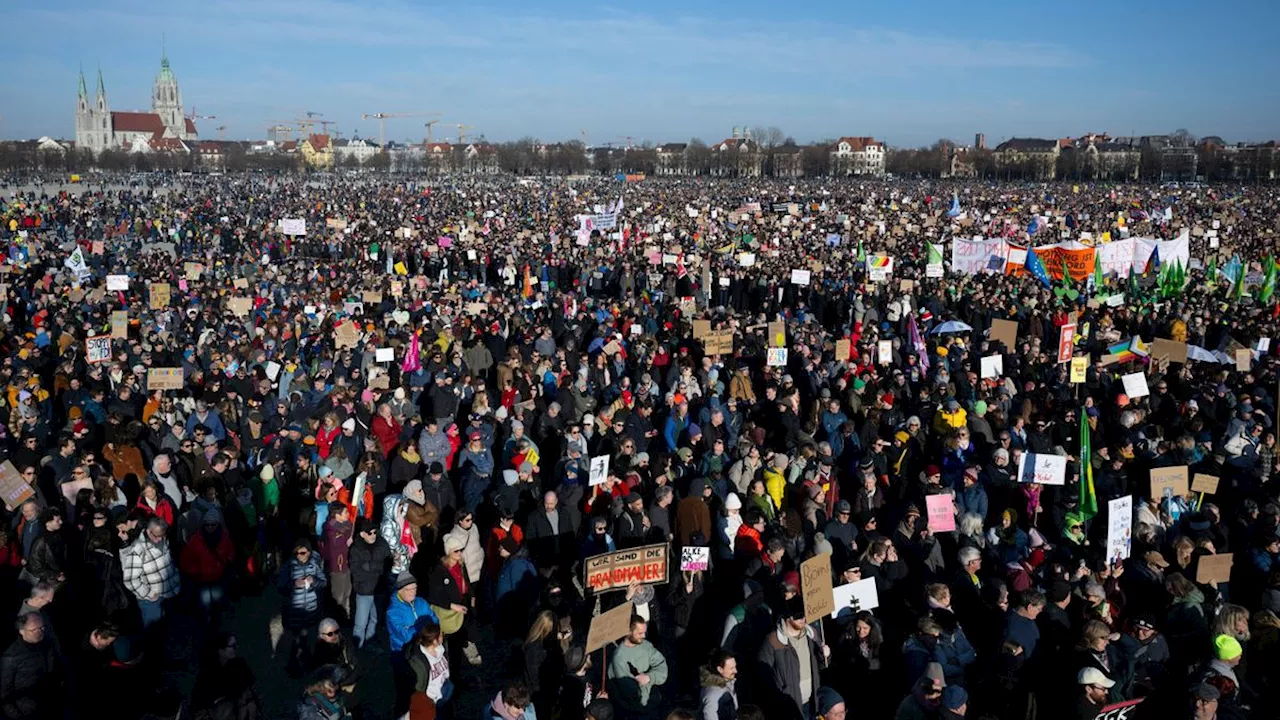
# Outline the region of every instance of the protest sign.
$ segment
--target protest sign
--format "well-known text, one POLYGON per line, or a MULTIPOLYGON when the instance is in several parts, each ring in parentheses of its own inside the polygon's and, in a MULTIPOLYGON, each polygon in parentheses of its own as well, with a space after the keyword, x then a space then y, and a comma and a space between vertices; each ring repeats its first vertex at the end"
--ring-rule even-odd
POLYGON ((148 391, 159 390, 177 390, 183 388, 184 374, 183 367, 169 367, 167 368, 152 368, 148 370, 147 385, 148 391))
POLYGON ((389 348, 377 348, 375 351, 375 362, 381 363, 394 361, 394 348, 387 347, 389 348))
POLYGON ((25 481, 20 473, 10 460, 5 460, 0 466, 0 495, 9 511, 15 511, 27 500, 35 496, 33 488, 25 481))
POLYGON ((811 280, 811 271, 806 269, 792 269, 790 280, 792 284, 809 286, 811 280))
POLYGON ((1018 470, 1018 478, 1020 483, 1038 483, 1044 485, 1065 485, 1067 458, 1063 456, 1037 453, 1024 453, 1019 457, 1018 470))
POLYGON ((106 287, 108 291, 127 291, 129 288, 129 279, 128 275, 115 275, 106 275, 106 287))
POLYGON ((1125 391, 1131 401, 1149 395, 1149 390, 1145 374, 1140 372, 1123 375, 1122 380, 1125 391))
POLYGON ((891 340, 880 340, 877 344, 877 360, 878 364, 887 366, 893 364, 893 348, 891 340))
POLYGON ((111 315, 111 337, 114 339, 128 339, 128 311, 113 311, 111 315))
POLYGON ((93 364, 104 362, 110 360, 112 347, 111 339, 111 335, 100 335, 86 338, 86 363, 93 364))
POLYGON ((788 350, 785 348, 769 348, 767 351, 767 367, 782 367, 786 365, 788 357, 788 350))
POLYGON ((926 499, 928 527, 933 533, 955 531, 955 511, 953 497, 949 494, 928 495, 926 499))
POLYGON ((603 484, 607 479, 609 473, 610 457, 608 454, 592 457, 590 461, 589 472, 589 486, 595 486, 603 484))
POLYGON ((1149 472, 1151 497, 1158 500, 1164 497, 1166 489, 1170 490, 1174 496, 1184 496, 1189 493, 1188 480, 1188 467, 1184 465, 1171 467, 1151 468, 1149 472))
POLYGON ((251 312, 253 303, 252 299, 244 297, 232 297, 227 300, 228 309, 232 311, 237 317, 245 317, 251 312))
POLYGON ((1236 349, 1234 356, 1236 370, 1240 372, 1249 372, 1251 368, 1252 356, 1252 351, 1248 349, 1236 349))
POLYGON ((845 362, 851 359, 852 350, 851 341, 847 339, 836 340, 835 347, 835 360, 838 362, 845 362))
POLYGON ((1203 555, 1199 557, 1196 575, 1196 582, 1203 584, 1226 582, 1230 581, 1234 555, 1228 553, 1221 554, 1203 555))
POLYGON ((1074 344, 1074 337, 1076 326, 1074 322, 1061 326, 1058 348, 1058 363, 1065 363, 1072 359, 1074 344))
POLYGON ((686 546, 681 549, 681 571, 703 571, 707 570, 709 563, 710 551, 710 547, 686 546))
POLYGON ((837 620, 844 611, 860 612, 866 610, 872 610, 878 607, 879 603, 875 578, 868 577, 852 583, 848 583, 833 588, 833 603, 835 608, 830 617, 837 620))
POLYGON ((171 286, 167 283, 152 283, 149 287, 149 308, 155 310, 164 309, 169 306, 171 298, 171 286))
POLYGON ((1129 558, 1131 553, 1133 509, 1133 499, 1132 494, 1108 501, 1108 529, 1106 555, 1107 561, 1112 564, 1129 558))
POLYGON ((800 566, 799 571, 801 582, 801 593, 804 605, 806 622, 814 622, 835 612, 832 579, 831 554, 822 553, 805 560, 800 566))
POLYGON ((1220 478, 1215 476, 1201 473, 1195 473, 1192 478, 1191 491, 1208 494, 1216 494, 1219 485, 1220 478))
POLYGON ((374 305, 380 304, 382 301, 382 292, 380 291, 364 290, 366 291, 362 291, 362 302, 367 304, 374 305))
POLYGON ((335 347, 339 348, 354 347, 358 345, 360 333, 358 327, 352 322, 346 321, 339 324, 335 327, 335 347))
POLYGON ((589 628, 585 649, 585 653, 589 654, 603 648, 607 645, 624 637, 629 633, 631 617, 635 609, 631 602, 623 602, 617 606, 592 618, 589 628))
POLYGON ((982 379, 998 378, 1003 375, 1003 355, 999 354, 995 354, 981 358, 980 365, 982 379))
POLYGON ((1006 349, 1012 350, 1015 346, 1018 332, 1018 323, 1015 321, 1000 319, 994 319, 992 323, 988 338, 992 341, 998 341, 1004 343, 1006 349))
POLYGON ((286 235, 298 236, 306 234, 306 226, 305 219, 301 218, 288 218, 279 220, 278 227, 281 232, 286 235))
POLYGON ((1103 707, 1093 720, 1132 720, 1137 717, 1139 706, 1146 698, 1145 697, 1132 700, 1128 700, 1103 707))
POLYGON ((705 352, 709 355, 715 355, 722 354, 729 355, 733 353, 734 342, 734 334, 732 330, 716 331, 708 333, 702 338, 705 352))
POLYGON ((784 321, 774 321, 767 324, 767 343, 769 347, 784 347, 786 344, 786 330, 784 321))
POLYGON ((667 581, 668 547, 666 542, 591 556, 583 562, 585 586, 597 593, 625 588, 634 582, 645 584, 662 583, 667 581))
POLYGON ((693 339, 702 339, 707 335, 712 332, 711 322, 707 320, 694 320, 692 324, 693 334, 693 339))
POLYGON ((1148 350, 1150 357, 1166 357, 1171 364, 1185 364, 1188 356, 1188 347, 1186 343, 1164 338, 1155 338, 1150 345, 1148 350))
POLYGON ((1085 382, 1088 364, 1088 358, 1084 356, 1072 358, 1070 372, 1070 383, 1077 384, 1085 382))

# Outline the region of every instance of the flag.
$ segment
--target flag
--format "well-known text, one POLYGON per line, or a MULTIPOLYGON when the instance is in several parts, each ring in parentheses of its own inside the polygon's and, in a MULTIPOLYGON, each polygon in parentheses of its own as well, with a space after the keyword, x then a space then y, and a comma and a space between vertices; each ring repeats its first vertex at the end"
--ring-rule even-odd
POLYGON ((912 345, 917 355, 921 371, 925 375, 927 375, 930 367, 928 349, 919 332, 914 313, 908 313, 908 338, 912 345))
POLYGON ((421 368, 419 338, 419 332, 414 332, 411 338, 408 350, 406 353, 402 362, 401 369, 403 373, 408 374, 416 372, 421 368))
POLYGON ((953 193, 953 200, 950 208, 947 213, 948 218, 957 218, 961 213, 961 211, 957 193, 953 193))
POLYGON ((1268 255, 1265 265, 1266 265, 1264 278, 1257 297, 1259 304, 1264 304, 1269 303, 1274 293, 1277 277, 1277 265, 1272 257, 1268 255))
POLYGON ((866 255, 862 238, 859 239, 857 262, 860 264, 864 264, 866 259, 866 255))
POLYGON ((1210 292, 1214 291, 1216 277, 1218 273, 1216 260, 1216 256, 1212 258, 1206 271, 1206 279, 1207 287, 1210 292))
POLYGON ((1064 258, 1062 272, 1063 272, 1062 283, 1062 287, 1065 289, 1069 289, 1073 287, 1072 280, 1068 264, 1064 258))
POLYGON ((532 298, 534 295, 532 278, 529 265, 525 263, 523 270, 523 297, 527 299, 532 298))
POLYGON ((936 264, 941 265, 943 262, 942 246, 934 243, 927 243, 927 264, 936 264))
POLYGON ((1087 420, 1087 414, 1082 406, 1080 416, 1080 450, 1079 454, 1080 470, 1080 494, 1078 511, 1086 521, 1098 514, 1098 508, 1091 463, 1091 447, 1090 430, 1087 420))
POLYGON ((1033 235, 1037 233, 1040 228, 1039 221, 1039 216, 1034 216, 1027 228, 1028 235, 1033 235))
POLYGON ((1024 266, 1026 271, 1030 273, 1047 288, 1051 288, 1051 280, 1043 264, 1033 249, 1029 246, 1024 266))
POLYGON ((1235 281, 1232 288, 1232 299, 1237 302, 1241 301, 1245 295, 1245 278, 1246 274, 1245 269, 1242 265, 1238 270, 1235 281))
POLYGON ((1149 258, 1147 264, 1144 269, 1143 274, 1145 276, 1153 270, 1159 272, 1161 264, 1160 260, 1158 247, 1156 247, 1149 258))
POLYGON ((1093 271, 1094 281, 1094 287, 1095 291, 1103 287, 1104 283, 1104 278, 1100 260, 1101 252, 1095 252, 1095 259, 1093 271))

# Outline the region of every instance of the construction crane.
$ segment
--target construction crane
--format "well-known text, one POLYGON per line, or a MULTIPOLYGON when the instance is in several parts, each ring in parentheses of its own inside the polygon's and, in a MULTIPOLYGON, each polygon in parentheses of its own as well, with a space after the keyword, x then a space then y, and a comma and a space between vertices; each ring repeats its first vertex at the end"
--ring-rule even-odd
POLYGON ((335 130, 336 132, 337 121, 318 121, 322 126, 324 134, 329 134, 329 126, 331 125, 335 126, 335 130))
POLYGON ((216 116, 206 116, 197 114, 195 106, 192 105, 190 113, 184 115, 185 118, 194 121, 198 119, 216 119, 216 116))
POLYGON ((633 142, 634 138, 631 136, 617 136, 619 140, 627 140, 626 150, 631 151, 633 148, 633 142))
POLYGON ((360 116, 363 119, 376 118, 379 122, 379 144, 385 148, 385 119, 389 118, 412 117, 431 117, 439 115, 439 112, 429 111, 417 111, 413 112, 386 112, 364 113, 360 116))
POLYGON ((286 137, 290 142, 293 138, 293 134, 295 127, 291 124, 287 122, 277 121, 267 121, 275 124, 268 126, 268 135, 274 139, 280 133, 287 133, 286 137))
POLYGON ((221 125, 214 129, 218 134, 219 141, 225 139, 225 130, 228 128, 224 125, 221 125))
POLYGON ((458 141, 459 145, 465 144, 465 139, 466 135, 465 130, 472 129, 475 127, 471 125, 461 124, 457 124, 453 125, 458 129, 458 141))
POLYGON ((426 143, 429 144, 432 142, 432 127, 440 122, 439 118, 429 121, 425 123, 427 133, 426 138, 426 143))

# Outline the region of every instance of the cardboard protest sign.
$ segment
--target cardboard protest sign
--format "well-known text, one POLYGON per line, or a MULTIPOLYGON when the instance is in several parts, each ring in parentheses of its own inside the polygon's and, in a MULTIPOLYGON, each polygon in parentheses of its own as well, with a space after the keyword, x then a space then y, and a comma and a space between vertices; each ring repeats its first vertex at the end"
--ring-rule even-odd
POLYGON ((693 339, 702 339, 712 331, 711 322, 707 320, 694 320, 692 324, 693 326, 693 339))
POLYGON ((1150 497, 1157 499, 1164 498, 1166 488, 1170 490, 1174 496, 1184 496, 1189 493, 1188 478, 1188 467, 1184 465, 1171 467, 1154 468, 1150 469, 1150 497))
POLYGON ((634 582, 644 584, 663 583, 667 581, 668 549, 666 542, 596 555, 588 558, 583 562, 585 586, 597 593, 625 588, 634 582))
POLYGON ((366 290, 361 293, 362 302, 372 305, 380 304, 382 301, 382 291, 376 291, 366 290))
POLYGON ((15 511, 27 500, 35 496, 33 488, 23 479, 20 473, 10 460, 5 460, 0 466, 0 495, 9 511, 15 511))
POLYGON ((244 317, 248 315, 252 309, 253 302, 252 299, 243 297, 232 297, 227 300, 227 306, 237 317, 244 317))
POLYGON ((1252 351, 1248 349, 1236 349, 1234 356, 1236 370, 1240 372, 1249 372, 1251 368, 1252 358, 1252 351))
POLYGON ((357 346, 359 342, 360 333, 358 328, 350 321, 344 321, 335 327, 335 348, 353 347, 357 346))
POLYGON ((785 347, 786 343, 786 330, 784 321, 774 321, 767 324, 767 343, 769 347, 785 347))
POLYGON ((114 339, 128 339, 128 311, 113 311, 111 315, 111 337, 114 339))
POLYGON ((1185 364, 1188 356, 1188 347, 1186 343, 1164 338, 1155 338, 1151 343, 1148 350, 1151 357, 1166 357, 1171 364, 1185 364))
POLYGON ((988 338, 992 341, 998 341, 1003 342, 1006 348, 1011 349, 1015 346, 1018 332, 1018 323, 1015 321, 1000 319, 993 320, 988 338))
POLYGON ((1192 478, 1191 491, 1208 494, 1216 494, 1219 485, 1220 478, 1215 476, 1201 473, 1195 473, 1192 478))
POLYGON ((112 348, 111 335, 100 335, 86 338, 86 363, 93 364, 110 361, 112 348))
POLYGON ((1018 470, 1018 482, 1023 483, 1038 483, 1044 485, 1065 485, 1067 457, 1049 454, 1024 453, 1019 457, 1018 470))
POLYGON ((955 511, 953 497, 949 494, 939 494, 926 496, 928 528, 932 533, 955 531, 955 511))
POLYGON ((705 335, 702 339, 706 354, 712 355, 716 355, 720 354, 729 355, 733 353, 734 342, 734 334, 732 330, 725 330, 723 331, 711 332, 705 335))
POLYGON ((1133 499, 1132 494, 1108 501, 1108 529, 1106 555, 1107 561, 1112 564, 1129 558, 1131 554, 1133 508, 1133 499))
POLYGON ((706 571, 709 565, 710 547, 684 546, 681 551, 681 563, 680 567, 681 571, 706 571))
POLYGON ((634 610, 633 603, 625 602, 592 618, 589 628, 585 649, 586 654, 594 652, 626 636, 630 630, 630 620, 634 610))
POLYGON ((248 289, 249 283, 246 278, 235 278, 233 281, 233 287, 237 289, 248 289))
POLYGON ((835 360, 838 362, 844 362, 851 359, 852 351, 851 341, 847 339, 836 340, 835 347, 835 360))
POLYGON ((165 309, 170 305, 171 295, 171 286, 167 283, 153 283, 149 285, 149 305, 150 309, 165 309))
POLYGON ((193 262, 184 262, 184 275, 187 280, 199 280, 205 269, 203 263, 193 262))
POLYGON ((609 473, 610 457, 608 454, 592 457, 590 461, 589 486, 595 486, 603 484, 607 479, 609 473))
POLYGON ((184 370, 180 367, 170 367, 168 368, 152 368, 148 370, 147 381, 148 391, 159 390, 175 390, 183 388, 184 376, 184 370))
POLYGON ((859 612, 865 610, 872 610, 878 607, 879 603, 875 578, 868 578, 838 586, 833 589, 834 611, 829 616, 836 620, 845 611, 859 612))
POLYGON ((1196 582, 1203 584, 1219 582, 1230 582, 1234 556, 1228 553, 1223 554, 1203 555, 1199 557, 1196 575, 1196 582))
POLYGON ((806 622, 814 622, 835 612, 835 606, 833 592, 831 558, 830 554, 824 553, 813 556, 800 565, 801 593, 804 605, 806 622))

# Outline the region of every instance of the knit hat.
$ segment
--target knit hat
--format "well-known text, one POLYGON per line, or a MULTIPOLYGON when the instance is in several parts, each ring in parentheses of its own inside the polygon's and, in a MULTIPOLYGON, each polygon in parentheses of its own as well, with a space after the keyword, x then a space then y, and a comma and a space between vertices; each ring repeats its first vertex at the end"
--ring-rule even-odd
POLYGON ((445 537, 443 544, 444 550, 446 554, 462 550, 465 544, 463 540, 456 535, 450 534, 445 537))
POLYGON ((348 418, 343 422, 341 426, 343 430, 354 431, 356 428, 356 424, 354 418, 348 418))
POLYGON ((742 505, 742 501, 736 493, 730 492, 725 501, 725 508, 731 510, 741 509, 742 505))
POLYGON ((840 694, 834 690, 828 687, 821 687, 818 691, 816 699, 818 715, 825 716, 836 706, 844 703, 844 700, 840 694))
POLYGON ((394 589, 397 591, 411 585, 416 585, 418 580, 408 571, 403 571, 396 577, 394 589))
POLYGON ((1218 636, 1214 639, 1215 657, 1219 660, 1231 660, 1239 657, 1242 653, 1242 649, 1238 640, 1232 636, 1223 634, 1218 636))
POLYGON ((274 466, 270 464, 266 464, 261 469, 259 473, 259 478, 264 481, 272 481, 275 477, 275 471, 274 466))
POLYGON ((808 488, 807 494, 810 500, 816 500, 822 493, 822 489, 820 485, 814 484, 808 488))
POLYGON ((988 407, 986 402, 982 400, 979 400, 974 403, 973 408, 974 414, 980 416, 986 413, 988 407))
POLYGON ((421 481, 415 479, 409 481, 405 486, 403 490, 403 495, 409 500, 420 505, 424 505, 426 500, 421 481))

